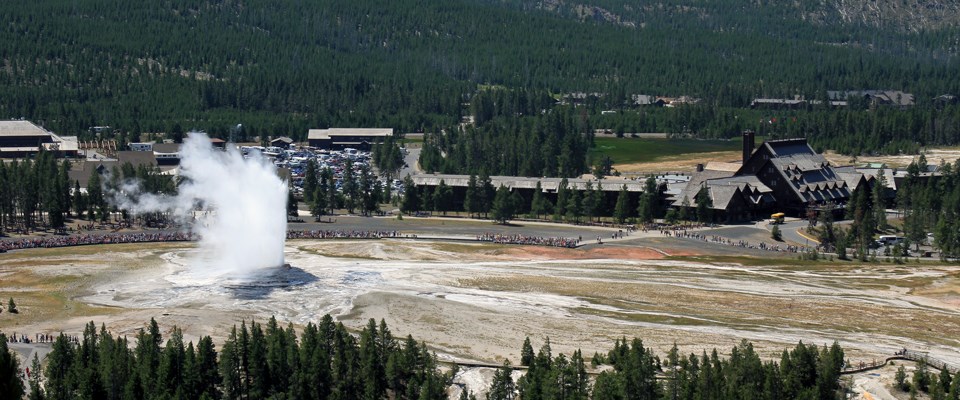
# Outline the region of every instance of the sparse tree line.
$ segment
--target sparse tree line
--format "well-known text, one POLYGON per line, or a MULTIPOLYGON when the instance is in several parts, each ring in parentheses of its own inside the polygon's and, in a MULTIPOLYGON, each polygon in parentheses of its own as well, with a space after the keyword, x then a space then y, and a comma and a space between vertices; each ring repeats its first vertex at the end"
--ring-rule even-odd
MULTIPOLYGON (((42 151, 33 159, 15 160, 0 163, 0 234, 10 230, 28 232, 39 227, 62 228, 70 218, 79 217, 94 221, 106 221, 113 212, 121 212, 124 219, 131 218, 124 210, 118 210, 109 204, 109 194, 120 189, 124 181, 137 181, 144 193, 172 193, 176 191, 176 182, 168 176, 160 175, 157 168, 150 169, 143 165, 136 167, 129 163, 114 167, 102 176, 100 171, 93 169, 84 194, 78 181, 74 181, 72 186, 69 174, 71 163, 67 160, 57 161, 53 153, 42 151)), ((137 216, 146 220, 160 217, 155 215, 137 216)))
POLYGON ((48 152, 40 152, 35 160, 12 161, 8 163, 0 161, 0 234, 7 230, 13 229, 27 231, 41 225, 57 228, 62 227, 71 214, 77 212, 76 204, 72 204, 68 174, 70 167, 68 160, 58 163, 53 154, 48 152))
POLYGON ((906 368, 902 365, 898 368, 894 377, 895 388, 910 394, 910 399, 916 399, 919 393, 927 394, 931 400, 955 400, 960 399, 960 372, 952 376, 946 368, 941 369, 939 373, 930 370, 925 360, 922 359, 918 361, 909 381, 907 378, 906 368))
POLYGON ((404 196, 400 204, 400 210, 405 213, 428 212, 465 212, 468 216, 490 218, 501 223, 520 215, 530 218, 547 218, 557 221, 576 223, 599 221, 603 218, 610 218, 619 224, 630 221, 649 222, 664 215, 665 209, 662 204, 662 188, 651 175, 644 182, 644 192, 638 196, 629 192, 624 184, 615 196, 603 191, 599 183, 587 182, 583 188, 572 188, 566 178, 561 179, 556 195, 548 198, 544 193, 540 181, 530 194, 521 194, 521 190, 512 190, 502 185, 495 188, 488 174, 483 173, 469 176, 466 188, 455 190, 442 179, 436 187, 417 186, 409 176, 404 179, 404 196))
POLYGON ((595 354, 590 361, 593 367, 610 366, 593 379, 588 378, 585 362, 579 350, 568 356, 561 354, 552 356, 549 340, 535 353, 528 337, 521 350, 521 365, 529 367, 524 376, 515 381, 511 378, 509 362, 496 373, 487 396, 487 400, 508 400, 517 398, 525 400, 581 399, 608 400, 659 400, 748 399, 835 399, 844 398, 839 382, 840 374, 845 362, 843 349, 837 344, 820 348, 800 342, 795 348, 783 351, 779 361, 762 361, 749 342, 743 341, 732 349, 728 358, 721 358, 715 348, 711 353, 682 355, 674 344, 664 361, 638 339, 616 341, 614 348, 605 354, 595 354))
POLYGON ((309 160, 303 176, 303 199, 310 209, 313 216, 318 218, 324 215, 333 214, 334 210, 342 208, 351 213, 358 209, 363 215, 371 215, 378 211, 381 203, 390 201, 391 197, 389 184, 385 185, 379 180, 368 165, 364 164, 355 171, 354 165, 351 160, 346 160, 338 177, 331 168, 319 168, 314 160, 309 160))
POLYGON ((851 249, 855 258, 864 261, 872 258, 870 250, 876 234, 893 229, 888 222, 887 209, 896 209, 901 218, 902 225, 899 229, 905 240, 893 246, 888 255, 893 256, 895 261, 901 261, 908 256, 908 250, 912 247, 919 252, 919 246, 930 241, 941 253, 941 258, 960 258, 960 188, 960 162, 941 164, 939 174, 931 177, 923 173, 928 168, 926 158, 922 155, 908 166, 906 175, 897 188, 895 197, 890 197, 890 185, 883 176, 883 170, 871 186, 858 188, 847 203, 845 218, 853 222, 847 230, 834 225, 833 212, 827 208, 816 217, 817 223, 816 233, 821 244, 828 249, 833 250, 843 259, 848 258, 847 249, 851 249))
POLYGON ((582 399, 607 400, 640 400, 771 399, 843 399, 839 383, 840 372, 844 365, 843 349, 837 344, 821 347, 799 343, 793 350, 783 350, 779 363, 774 361, 763 362, 750 343, 745 340, 731 350, 729 358, 720 358, 715 348, 711 353, 681 355, 675 344, 663 361, 651 349, 644 347, 641 339, 619 339, 607 354, 595 354, 591 362, 594 367, 608 365, 614 367, 600 373, 591 383, 587 378, 583 358, 578 350, 568 358, 562 354, 555 357, 551 355, 549 339, 535 355, 528 337, 521 351, 521 364, 528 367, 527 373, 515 383, 508 381, 509 376, 501 373, 495 377, 490 392, 499 394, 487 400, 505 400, 515 398, 501 393, 513 394, 510 388, 524 400, 582 399))

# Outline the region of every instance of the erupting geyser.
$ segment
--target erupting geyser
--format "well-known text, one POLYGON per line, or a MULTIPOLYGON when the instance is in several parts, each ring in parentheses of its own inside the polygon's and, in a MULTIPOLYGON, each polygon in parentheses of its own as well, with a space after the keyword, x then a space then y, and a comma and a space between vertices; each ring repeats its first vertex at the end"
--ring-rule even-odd
POLYGON ((278 176, 274 165, 258 153, 245 158, 236 148, 229 146, 225 151, 214 148, 204 133, 190 133, 180 149, 179 175, 183 179, 176 196, 160 196, 141 193, 139 182, 124 184, 119 193, 113 193, 113 200, 120 207, 134 213, 167 212, 192 225, 192 230, 200 236, 199 246, 202 254, 194 262, 194 273, 216 276, 227 274, 240 277, 256 276, 265 270, 284 266, 284 244, 286 233, 286 217, 287 185, 278 176))

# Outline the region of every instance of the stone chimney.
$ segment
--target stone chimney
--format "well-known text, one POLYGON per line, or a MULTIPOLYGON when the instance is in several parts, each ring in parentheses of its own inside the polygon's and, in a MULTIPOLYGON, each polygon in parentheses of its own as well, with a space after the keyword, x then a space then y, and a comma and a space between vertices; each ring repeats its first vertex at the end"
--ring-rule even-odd
POLYGON ((742 164, 745 164, 752 154, 754 150, 755 146, 755 135, 754 131, 750 130, 744 130, 742 140, 742 164))

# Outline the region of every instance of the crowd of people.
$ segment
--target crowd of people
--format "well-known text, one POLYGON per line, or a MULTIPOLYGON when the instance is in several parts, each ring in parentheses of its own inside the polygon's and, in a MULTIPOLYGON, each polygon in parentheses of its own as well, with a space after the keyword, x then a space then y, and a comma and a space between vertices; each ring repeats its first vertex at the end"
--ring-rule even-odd
POLYGON ((501 244, 510 244, 535 245, 556 247, 575 248, 580 242, 580 238, 547 237, 516 235, 509 235, 490 233, 485 233, 476 236, 476 240, 501 244))
MULTIPOLYGON (((0 252, 14 250, 38 248, 49 248, 90 245, 133 243, 192 241, 198 240, 199 236, 193 233, 179 232, 146 232, 128 233, 82 234, 36 237, 5 240, 0 240, 0 252)), ((286 239, 372 239, 414 237, 402 235, 399 231, 355 230, 289 230, 286 235, 286 239)), ((485 233, 476 237, 478 241, 483 241, 504 244, 536 245, 572 248, 577 247, 581 239, 575 238, 547 237, 485 233)), ((624 233, 614 233, 615 236, 620 236, 624 233)))
POLYGON ((697 232, 693 232, 683 229, 663 228, 660 232, 665 236, 697 240, 705 242, 743 248, 761 250, 778 252, 799 253, 807 250, 804 246, 785 245, 770 245, 764 242, 753 244, 744 240, 734 240, 716 235, 707 235, 697 232))
MULTIPOLYGON (((19 334, 15 332, 11 335, 7 336, 7 343, 23 343, 27 344, 32 343, 52 343, 56 340, 58 336, 44 333, 37 333, 34 338, 32 338, 26 335, 19 334)), ((79 343, 79 336, 75 336, 65 335, 68 341, 75 343, 79 343)))
POLYGON ((380 231, 358 230, 292 230, 287 232, 286 239, 370 239, 393 238, 402 237, 398 231, 380 231))
POLYGON ((0 251, 36 248, 49 248, 73 246, 128 243, 159 242, 192 241, 197 239, 196 235, 184 232, 138 232, 136 233, 82 234, 71 235, 35 237, 0 241, 0 251))

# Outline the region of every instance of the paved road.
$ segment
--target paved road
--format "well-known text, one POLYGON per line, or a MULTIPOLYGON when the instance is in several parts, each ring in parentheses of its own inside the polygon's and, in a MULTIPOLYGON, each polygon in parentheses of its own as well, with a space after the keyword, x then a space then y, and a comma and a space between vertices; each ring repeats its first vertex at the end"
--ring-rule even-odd
POLYGON ((407 175, 415 175, 420 173, 417 163, 419 159, 421 148, 417 147, 418 148, 406 148, 407 152, 404 157, 404 161, 407 165, 400 171, 399 175, 398 175, 401 179, 407 175))
MULTIPOLYGON (((38 343, 34 342, 29 344, 23 343, 8 343, 8 347, 18 355, 20 359, 20 369, 25 370, 32 367, 32 362, 35 355, 42 361, 45 360, 48 355, 52 350, 52 344, 48 343, 38 343)), ((22 379, 24 388, 29 388, 29 382, 25 373, 22 379)))
MULTIPOLYGON (((808 246, 815 246, 819 243, 809 237, 799 234, 799 229, 807 227, 809 223, 805 220, 798 220, 794 221, 788 221, 779 226, 784 240, 788 242, 792 242, 794 244, 808 246)), ((767 226, 767 230, 772 229, 772 226, 767 226)))

